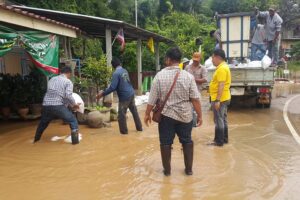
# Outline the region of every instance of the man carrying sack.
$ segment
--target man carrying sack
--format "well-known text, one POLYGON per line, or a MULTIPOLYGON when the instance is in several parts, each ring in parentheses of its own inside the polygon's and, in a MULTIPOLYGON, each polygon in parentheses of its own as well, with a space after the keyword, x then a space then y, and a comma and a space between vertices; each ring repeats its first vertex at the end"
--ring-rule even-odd
POLYGON ((168 50, 165 57, 165 63, 166 67, 155 76, 151 89, 144 121, 148 127, 151 122, 151 112, 153 109, 153 120, 158 122, 161 154, 162 162, 165 176, 169 176, 171 172, 171 151, 173 142, 176 133, 179 138, 179 140, 183 147, 185 167, 185 173, 188 175, 192 175, 193 153, 193 142, 191 137, 192 125, 192 104, 197 114, 197 126, 202 125, 202 119, 201 106, 199 98, 200 98, 196 83, 194 78, 192 75, 185 71, 180 70, 179 65, 181 60, 182 54, 179 48, 175 47, 168 50))

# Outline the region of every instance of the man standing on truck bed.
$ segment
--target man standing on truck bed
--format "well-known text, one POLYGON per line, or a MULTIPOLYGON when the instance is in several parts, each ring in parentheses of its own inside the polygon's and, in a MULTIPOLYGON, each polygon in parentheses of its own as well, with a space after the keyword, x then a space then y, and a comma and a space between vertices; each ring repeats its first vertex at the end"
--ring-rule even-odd
POLYGON ((229 67, 225 61, 226 58, 224 50, 218 49, 213 52, 212 58, 213 66, 217 66, 212 79, 209 86, 209 91, 211 100, 211 104, 214 115, 215 131, 215 135, 214 142, 210 144, 216 146, 222 147, 224 143, 228 143, 228 135, 227 112, 227 108, 230 103, 231 96, 230 91, 231 79, 231 75, 229 67))
POLYGON ((277 65, 278 60, 279 48, 279 43, 281 27, 283 22, 282 18, 277 14, 275 8, 270 6, 269 11, 260 12, 257 7, 256 9, 256 13, 258 17, 262 17, 266 19, 266 27, 265 25, 266 31, 267 46, 268 52, 268 56, 273 59, 272 60, 272 65, 277 65))

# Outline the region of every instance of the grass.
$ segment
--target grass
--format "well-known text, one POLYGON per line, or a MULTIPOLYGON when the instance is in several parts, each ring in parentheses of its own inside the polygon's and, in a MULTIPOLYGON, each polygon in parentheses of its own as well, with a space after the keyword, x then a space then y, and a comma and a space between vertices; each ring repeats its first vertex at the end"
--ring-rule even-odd
POLYGON ((292 71, 300 71, 300 61, 289 61, 288 64, 288 69, 292 71))

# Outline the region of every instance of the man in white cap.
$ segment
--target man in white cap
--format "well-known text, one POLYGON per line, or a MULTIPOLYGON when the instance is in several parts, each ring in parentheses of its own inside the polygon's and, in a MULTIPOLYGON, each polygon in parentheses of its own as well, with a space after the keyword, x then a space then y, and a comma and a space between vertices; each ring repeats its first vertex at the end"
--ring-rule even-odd
POLYGON ((266 31, 267 46, 268 52, 268 56, 273 59, 272 60, 272 65, 276 65, 278 61, 279 47, 280 34, 281 28, 283 21, 281 17, 277 14, 275 8, 270 6, 269 11, 260 12, 257 7, 256 9, 256 13, 258 16, 266 19, 266 27, 265 25, 266 31))

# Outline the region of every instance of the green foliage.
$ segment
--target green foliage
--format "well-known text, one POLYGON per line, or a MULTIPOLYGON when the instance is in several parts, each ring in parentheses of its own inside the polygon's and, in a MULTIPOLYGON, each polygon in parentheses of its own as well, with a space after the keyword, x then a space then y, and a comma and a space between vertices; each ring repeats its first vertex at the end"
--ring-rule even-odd
POLYGON ((34 104, 41 104, 43 101, 44 96, 47 90, 47 81, 45 75, 42 74, 36 67, 32 67, 31 70, 31 72, 28 77, 29 81, 30 89, 29 103, 34 104))
POLYGON ((97 89, 97 93, 98 92, 100 88, 106 88, 111 78, 112 73, 112 69, 109 67, 107 67, 106 59, 107 58, 102 55, 100 59, 98 60, 95 58, 91 57, 87 58, 85 63, 86 65, 83 69, 82 71, 84 76, 90 79, 97 89))
POLYGON ((13 87, 12 82, 13 81, 11 76, 7 74, 0 74, 0 107, 6 107, 10 105, 11 103, 12 85, 13 87))
POLYGON ((300 70, 300 61, 299 60, 297 61, 289 61, 288 64, 288 69, 292 71, 296 71, 299 72, 300 70))
POLYGON ((211 3, 211 9, 214 11, 219 13, 220 14, 224 14, 238 12, 249 12, 254 11, 255 6, 256 7, 260 8, 260 10, 265 10, 271 5, 278 5, 278 0, 212 0, 211 3))
POLYGON ((29 76, 22 77, 22 76, 18 74, 14 76, 13 75, 11 84, 12 84, 11 102, 12 104, 10 105, 17 105, 21 108, 27 107, 30 102, 31 92, 31 80, 29 76))
POLYGON ((292 50, 291 51, 291 55, 294 59, 299 60, 300 60, 300 42, 298 42, 294 44, 292 50))
MULTIPOLYGON (((198 51, 198 47, 195 43, 196 38, 201 37, 204 41, 203 50, 210 54, 211 51, 210 49, 213 43, 214 42, 210 40, 209 36, 209 32, 215 28, 213 21, 209 19, 202 15, 191 15, 179 12, 172 12, 171 14, 163 17, 160 21, 160 28, 159 33, 175 41, 177 45, 181 48, 185 57, 191 57, 194 51, 198 51)), ((151 29, 150 25, 147 29, 151 29)))
POLYGON ((79 58, 83 59, 85 58, 92 57, 98 59, 100 59, 101 55, 103 55, 102 45, 103 45, 101 40, 99 39, 85 39, 81 37, 79 38, 73 39, 71 40, 71 44, 73 51, 73 57, 75 58, 79 58), (85 46, 85 53, 84 50, 84 44, 85 46), (85 41, 85 45, 84 43, 85 41))

